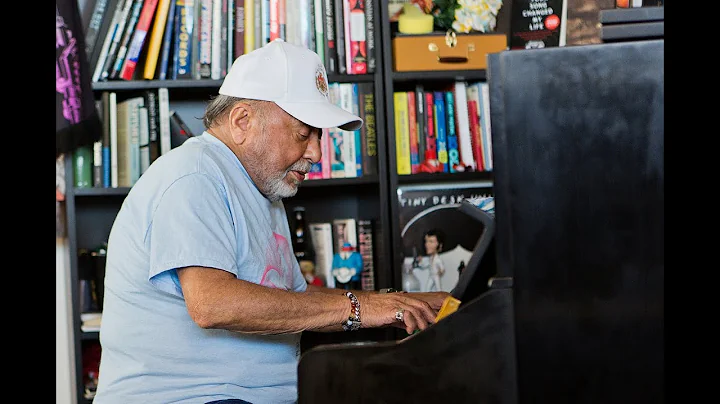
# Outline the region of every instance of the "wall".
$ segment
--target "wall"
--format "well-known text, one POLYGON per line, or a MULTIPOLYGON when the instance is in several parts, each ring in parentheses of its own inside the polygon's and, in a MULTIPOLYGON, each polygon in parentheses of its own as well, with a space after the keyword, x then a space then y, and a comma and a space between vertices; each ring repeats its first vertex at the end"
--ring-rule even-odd
POLYGON ((56 237, 56 404, 68 404, 77 403, 75 384, 74 360, 75 356, 72 331, 72 314, 70 300, 69 273, 70 268, 67 238, 63 237, 56 237))

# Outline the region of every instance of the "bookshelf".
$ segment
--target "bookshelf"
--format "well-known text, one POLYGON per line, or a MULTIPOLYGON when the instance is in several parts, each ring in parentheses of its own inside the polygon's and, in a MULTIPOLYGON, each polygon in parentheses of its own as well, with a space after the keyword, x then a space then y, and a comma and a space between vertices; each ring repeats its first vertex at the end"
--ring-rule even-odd
MULTIPOLYGON (((411 91, 417 83, 427 84, 431 88, 450 84, 456 81, 474 82, 487 81, 487 73, 486 69, 462 70, 409 71, 394 71, 392 39, 397 32, 397 22, 391 22, 387 7, 381 7, 380 25, 382 26, 379 46, 382 50, 382 68, 384 80, 383 84, 385 104, 387 151, 387 177, 388 193, 391 197, 388 203, 390 210, 390 225, 388 229, 391 235, 392 256, 389 258, 391 262, 390 271, 393 287, 402 288, 403 241, 401 235, 399 205, 397 194, 400 187, 411 185, 436 184, 457 184, 472 181, 492 183, 494 177, 492 171, 445 173, 422 173, 407 175, 398 175, 396 158, 395 121, 393 95, 395 91, 411 91)), ((497 17, 497 33, 509 32, 509 20, 512 1, 505 1, 503 7, 497 17)))
MULTIPOLYGON (((389 209, 386 203, 389 189, 387 172, 384 106, 382 99, 383 77, 381 67, 381 48, 375 47, 377 66, 374 73, 346 75, 342 74, 328 74, 328 83, 371 83, 374 91, 378 162, 377 173, 354 178, 338 178, 305 180, 295 197, 283 200, 289 217, 292 221, 291 211, 298 206, 305 206, 307 222, 328 221, 338 218, 372 219, 377 229, 389 228, 389 209)), ((82 249, 92 249, 106 241, 114 220, 131 187, 107 188, 75 188, 72 154, 66 154, 65 162, 67 232, 70 254, 71 295, 75 359, 74 364, 77 397, 79 403, 91 403, 92 399, 84 399, 83 368, 83 345, 99 342, 100 332, 85 332, 81 331, 80 286, 81 266, 78 252, 82 249)), ((168 89, 171 110, 175 110, 188 125, 194 134, 199 135, 204 129, 200 119, 207 101, 217 93, 223 81, 210 79, 194 80, 190 79, 174 80, 139 80, 128 81, 102 81, 91 83, 96 99, 100 100, 102 92, 116 92, 118 102, 138 95, 147 90, 168 89)), ((357 333, 303 333, 302 349, 308 349, 318 344, 390 339, 393 335, 387 330, 362 330, 357 333)), ((375 285, 377 289, 391 286, 392 280, 389 271, 379 270, 389 267, 388 254, 382 251, 390 246, 390 234, 386 231, 381 231, 374 235, 375 273, 375 285)), ((374 21, 380 21, 380 7, 374 7, 373 11, 374 21)))
MULTIPOLYGON (((375 223, 375 289, 390 287, 401 288, 400 232, 397 215, 397 188, 402 185, 432 183, 449 183, 469 181, 493 181, 493 172, 477 172, 398 175, 395 158, 393 92, 397 89, 417 82, 450 83, 456 80, 473 81, 486 81, 486 70, 471 70, 404 72, 393 72, 391 37, 393 30, 388 19, 387 5, 383 2, 376 2, 374 7, 376 68, 373 74, 348 75, 328 74, 329 83, 372 83, 374 91, 378 163, 377 174, 355 178, 339 178, 305 181, 296 196, 283 201, 290 219, 293 208, 300 206, 306 208, 306 223, 331 221, 336 218, 372 219, 375 223)), ((91 402, 83 399, 82 360, 82 345, 99 340, 99 332, 81 332, 78 255, 74 253, 81 249, 91 249, 107 240, 111 226, 130 188, 73 188, 74 173, 71 155, 66 155, 66 202, 69 243, 74 338, 76 356, 75 367, 79 402, 91 402)), ((168 80, 101 81, 93 83, 92 89, 98 99, 103 92, 117 92, 118 101, 137 95, 142 91, 168 88, 171 107, 188 123, 193 133, 200 134, 204 129, 200 120, 206 102, 217 92, 223 80, 183 80, 168 80)), ((303 350, 318 344, 390 339, 397 337, 394 329, 362 330, 357 333, 303 333, 303 350)))

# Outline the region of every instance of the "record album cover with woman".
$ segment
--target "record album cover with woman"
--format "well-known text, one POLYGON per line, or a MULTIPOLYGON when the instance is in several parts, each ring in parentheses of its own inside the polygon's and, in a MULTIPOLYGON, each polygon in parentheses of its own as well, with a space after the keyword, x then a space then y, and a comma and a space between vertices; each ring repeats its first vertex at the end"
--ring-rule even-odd
POLYGON ((459 276, 470 257, 483 229, 482 224, 459 210, 460 203, 465 199, 473 199, 493 196, 492 183, 488 181, 465 182, 403 186, 399 187, 397 193, 399 207, 399 221, 403 247, 402 288, 406 291, 451 291, 457 283, 459 276))

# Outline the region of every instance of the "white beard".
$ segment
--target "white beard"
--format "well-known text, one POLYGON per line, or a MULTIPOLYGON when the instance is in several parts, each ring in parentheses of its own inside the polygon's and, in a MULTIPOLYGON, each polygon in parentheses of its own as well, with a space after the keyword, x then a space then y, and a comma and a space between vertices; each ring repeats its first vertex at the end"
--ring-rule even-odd
POLYGON ((264 157, 262 150, 257 150, 253 149, 249 156, 250 163, 243 163, 252 168, 258 177, 256 185, 261 192, 272 202, 278 201, 282 199, 294 196, 298 190, 299 182, 292 177, 289 177, 293 184, 288 184, 285 179, 290 171, 297 171, 308 172, 313 164, 302 158, 296 162, 289 168, 279 174, 273 173, 272 168, 263 163, 264 157))

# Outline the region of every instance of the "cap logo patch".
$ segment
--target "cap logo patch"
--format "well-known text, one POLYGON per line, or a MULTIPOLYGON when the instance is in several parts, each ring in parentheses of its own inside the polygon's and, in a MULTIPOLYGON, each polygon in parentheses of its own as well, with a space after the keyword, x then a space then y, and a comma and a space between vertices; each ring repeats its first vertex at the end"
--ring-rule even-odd
POLYGON ((316 69, 315 76, 315 83, 318 90, 324 97, 328 98, 328 88, 327 81, 325 75, 325 71, 324 66, 318 65, 316 69))

